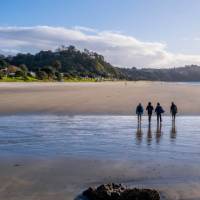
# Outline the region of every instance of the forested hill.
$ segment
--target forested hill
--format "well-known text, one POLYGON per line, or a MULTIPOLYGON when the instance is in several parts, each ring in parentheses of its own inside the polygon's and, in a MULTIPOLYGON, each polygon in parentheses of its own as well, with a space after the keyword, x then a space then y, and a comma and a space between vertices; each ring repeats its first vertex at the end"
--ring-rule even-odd
POLYGON ((71 76, 90 77, 94 78, 95 77, 107 77, 120 79, 121 78, 125 78, 121 74, 120 70, 119 70, 104 60, 104 57, 94 52, 87 50, 81 51, 77 50, 73 45, 68 47, 62 47, 53 52, 54 51, 42 51, 34 55, 30 54, 19 54, 13 57, 8 57, 6 61, 13 65, 18 66, 22 64, 27 66, 28 70, 36 72, 47 68, 55 70, 63 73, 67 76, 71 76))
POLYGON ((149 69, 151 68, 138 69, 134 68, 130 69, 125 69, 121 68, 121 71, 124 76, 129 80, 140 80, 159 81, 178 81, 182 82, 186 81, 200 81, 200 66, 195 65, 191 65, 189 66, 181 67, 165 69, 149 69))
POLYGON ((64 46, 55 51, 41 51, 36 54, 18 54, 15 56, 11 56, 5 57, 0 55, 0 79, 5 76, 21 76, 25 78, 34 74, 30 72, 35 72, 35 78, 40 79, 52 79, 59 80, 76 77, 80 77, 100 79, 103 78, 107 79, 130 80, 140 80, 163 81, 200 81, 200 67, 195 65, 188 66, 176 68, 162 69, 155 69, 145 68, 141 69, 133 68, 130 69, 126 68, 118 68, 113 66, 109 63, 105 61, 103 56, 91 51, 87 50, 81 51, 77 50, 74 46, 64 47, 64 46))

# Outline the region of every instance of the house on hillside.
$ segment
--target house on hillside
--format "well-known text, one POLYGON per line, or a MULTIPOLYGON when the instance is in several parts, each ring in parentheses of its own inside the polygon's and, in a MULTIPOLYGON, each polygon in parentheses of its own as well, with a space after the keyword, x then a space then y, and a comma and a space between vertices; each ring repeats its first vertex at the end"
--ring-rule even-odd
POLYGON ((7 76, 14 77, 15 76, 17 71, 21 71, 22 70, 18 67, 13 65, 9 65, 11 66, 8 66, 7 71, 7 76))
POLYGON ((1 72, 6 76, 14 77, 17 71, 21 71, 21 69, 20 68, 13 65, 11 65, 7 67, 0 70, 0 72, 1 72))
POLYGON ((2 68, 4 69, 0 69, 0 72, 5 75, 7 74, 7 68, 2 68))

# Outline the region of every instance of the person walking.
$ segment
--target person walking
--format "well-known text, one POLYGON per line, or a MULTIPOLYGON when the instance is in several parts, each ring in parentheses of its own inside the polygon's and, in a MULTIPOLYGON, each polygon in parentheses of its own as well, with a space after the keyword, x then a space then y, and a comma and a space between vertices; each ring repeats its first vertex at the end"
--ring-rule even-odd
POLYGON ((154 109, 151 103, 152 102, 149 102, 146 108, 147 111, 149 124, 151 123, 151 119, 152 115, 154 109))
POLYGON ((175 118, 178 111, 177 107, 173 101, 171 104, 170 111, 170 112, 172 116, 172 120, 175 121, 175 118))
POLYGON ((162 113, 164 113, 165 112, 159 102, 158 102, 156 107, 155 110, 155 111, 157 115, 157 123, 162 122, 162 113))
POLYGON ((141 103, 140 102, 136 108, 136 113, 138 117, 138 124, 140 122, 141 124, 141 120, 143 113, 143 107, 141 103))

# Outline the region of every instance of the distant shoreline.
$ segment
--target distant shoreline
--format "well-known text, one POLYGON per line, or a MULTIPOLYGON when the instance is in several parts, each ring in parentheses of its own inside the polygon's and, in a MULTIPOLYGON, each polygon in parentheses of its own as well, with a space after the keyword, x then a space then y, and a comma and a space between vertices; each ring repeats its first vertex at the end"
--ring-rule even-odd
POLYGON ((169 83, 200 83, 200 80, 196 81, 168 81, 152 80, 103 80, 99 81, 94 79, 88 80, 87 79, 83 80, 73 80, 75 79, 69 80, 60 81, 52 80, 33 80, 35 81, 29 80, 16 79, 10 80, 1 80, 0 78, 0 84, 3 83, 74 83, 93 82, 101 83, 108 82, 148 82, 169 83))

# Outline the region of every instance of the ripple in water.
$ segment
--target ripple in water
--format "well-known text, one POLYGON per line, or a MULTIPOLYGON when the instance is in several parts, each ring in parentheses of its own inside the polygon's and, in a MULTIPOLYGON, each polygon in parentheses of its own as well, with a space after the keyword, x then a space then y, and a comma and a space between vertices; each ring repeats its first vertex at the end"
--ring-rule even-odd
POLYGON ((148 125, 146 116, 143 118, 142 127, 138 127, 136 116, 81 116, 33 115, 27 116, 0 116, 0 151, 1 155, 17 155, 48 156, 75 156, 110 159, 126 159, 130 160, 134 159, 149 160, 155 159, 181 161, 182 160, 191 160, 194 162, 200 162, 200 117, 184 116, 178 117, 175 125, 173 125, 170 117, 165 117, 161 126, 156 125, 155 117, 150 128, 148 125))

